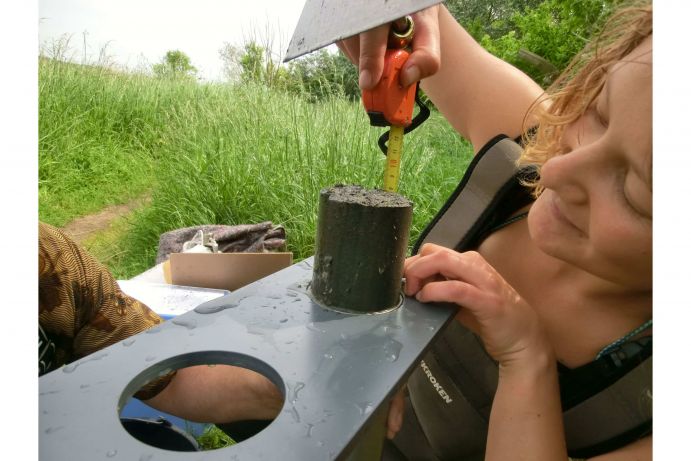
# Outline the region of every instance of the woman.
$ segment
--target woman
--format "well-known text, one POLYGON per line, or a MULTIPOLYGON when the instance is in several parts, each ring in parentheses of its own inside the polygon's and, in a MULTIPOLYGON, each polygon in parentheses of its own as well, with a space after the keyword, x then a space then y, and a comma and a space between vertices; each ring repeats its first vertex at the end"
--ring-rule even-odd
MULTIPOLYGON (((507 201, 487 231, 463 240, 471 243, 452 249, 428 243, 405 263, 406 294, 424 302, 452 302, 459 306, 457 322, 480 337, 488 354, 498 363, 498 381, 486 433, 473 433, 461 416, 465 410, 454 413, 443 403, 430 403, 436 396, 433 387, 422 384, 431 377, 451 388, 468 384, 453 376, 456 358, 438 343, 408 383, 414 415, 406 414, 406 422, 416 416, 430 446, 426 459, 567 459, 567 443, 562 414, 564 395, 560 396, 560 376, 590 364, 625 343, 647 337, 652 341, 652 126, 652 8, 647 1, 634 7, 620 11, 544 95, 540 87, 518 70, 485 52, 443 7, 434 7, 415 14, 417 38, 400 80, 405 85, 424 77, 420 86, 459 133, 472 142, 476 153, 490 154, 499 133, 526 143, 519 163, 537 165, 537 176, 516 173, 524 187, 516 193, 524 198, 507 201), (454 432, 439 437, 437 428, 453 425, 454 432)), ((372 88, 380 78, 387 27, 381 27, 340 43, 341 50, 360 66, 360 87, 372 88)), ((652 458, 651 424, 585 451, 599 460, 652 458)), ((393 401, 388 423, 390 437, 401 428, 401 395, 393 401)), ((458 326, 447 331, 443 341, 461 333, 458 326)))

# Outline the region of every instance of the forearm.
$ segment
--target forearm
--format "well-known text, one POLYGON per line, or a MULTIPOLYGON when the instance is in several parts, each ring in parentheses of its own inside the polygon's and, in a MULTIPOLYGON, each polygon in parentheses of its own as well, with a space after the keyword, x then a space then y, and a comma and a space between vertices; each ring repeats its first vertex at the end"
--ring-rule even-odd
POLYGON ((456 21, 446 8, 440 8, 439 15, 441 66, 438 72, 422 81, 422 88, 442 113, 460 134, 471 141, 477 150, 498 133, 504 133, 512 137, 518 136, 523 130, 524 118, 529 107, 542 92, 541 88, 526 75, 511 65, 495 57, 482 48, 456 21))
POLYGON ((527 459, 536 461, 545 460, 553 461, 567 459, 560 401, 556 363, 551 352, 540 352, 522 361, 500 366, 499 382, 492 409, 490 419, 487 445, 486 460, 527 459))
POLYGON ((258 419, 274 419, 283 405, 283 396, 272 382, 262 375, 244 368, 225 365, 208 366, 200 365, 179 370, 169 385, 155 397, 145 402, 158 409, 192 421, 215 423, 226 423, 243 420, 258 419))

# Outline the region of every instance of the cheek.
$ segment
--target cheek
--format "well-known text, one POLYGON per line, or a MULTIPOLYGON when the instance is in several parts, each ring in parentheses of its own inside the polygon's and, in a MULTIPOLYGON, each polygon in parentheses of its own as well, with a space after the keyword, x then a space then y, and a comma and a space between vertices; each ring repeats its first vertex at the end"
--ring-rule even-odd
POLYGON ((634 286, 650 286, 652 279, 652 229, 649 222, 633 216, 621 214, 614 214, 610 212, 606 215, 592 215, 590 238, 593 265, 596 270, 600 269, 611 279, 634 286))
POLYGON ((547 238, 551 234, 555 233, 557 230, 553 228, 553 221, 549 219, 546 198, 547 190, 536 199, 536 200, 531 207, 527 219, 529 232, 532 240, 537 243, 541 242, 547 238))
POLYGON ((577 252, 582 242, 578 233, 571 227, 567 226, 555 219, 553 214, 550 209, 550 202, 552 191, 547 189, 537 199, 531 207, 527 220, 529 234, 532 241, 542 252, 559 259, 569 259, 569 254, 577 252))

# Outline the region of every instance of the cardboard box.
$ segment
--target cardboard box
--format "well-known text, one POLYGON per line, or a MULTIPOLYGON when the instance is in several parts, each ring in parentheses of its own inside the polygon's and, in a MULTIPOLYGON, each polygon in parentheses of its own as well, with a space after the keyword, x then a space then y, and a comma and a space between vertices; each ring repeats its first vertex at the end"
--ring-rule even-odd
POLYGON ((271 252, 267 253, 173 253, 164 266, 164 277, 167 282, 175 285, 234 290, 274 273, 291 265, 293 253, 289 252, 271 252))

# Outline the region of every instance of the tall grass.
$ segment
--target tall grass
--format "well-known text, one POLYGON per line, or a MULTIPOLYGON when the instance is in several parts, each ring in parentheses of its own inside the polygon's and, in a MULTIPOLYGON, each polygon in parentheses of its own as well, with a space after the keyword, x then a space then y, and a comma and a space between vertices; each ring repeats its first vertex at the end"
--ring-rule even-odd
MULTIPOLYGON (((385 159, 376 145, 382 129, 371 128, 361 104, 335 98, 314 105, 298 97, 254 85, 199 84, 192 82, 162 81, 143 76, 126 75, 51 61, 40 65, 41 101, 40 112, 41 218, 58 225, 67 218, 149 191, 152 197, 151 205, 135 214, 122 241, 123 258, 113 270, 119 278, 133 275, 153 265, 160 233, 176 228, 211 223, 230 224, 251 223, 269 220, 286 227, 289 248, 298 260, 313 254, 319 189, 339 183, 358 184, 372 188, 381 186, 385 159), (64 206, 73 200, 74 207, 64 206)), ((470 158, 470 148, 438 114, 405 138, 400 191, 415 203, 411 243, 458 182, 470 158)))
POLYGON ((148 188, 157 129, 163 122, 164 115, 159 109, 162 99, 175 97, 161 91, 156 82, 138 75, 122 74, 103 67, 68 64, 56 60, 40 59, 39 64, 39 218, 57 225, 62 225, 77 216, 100 210, 105 205, 121 203, 139 195, 148 188))

